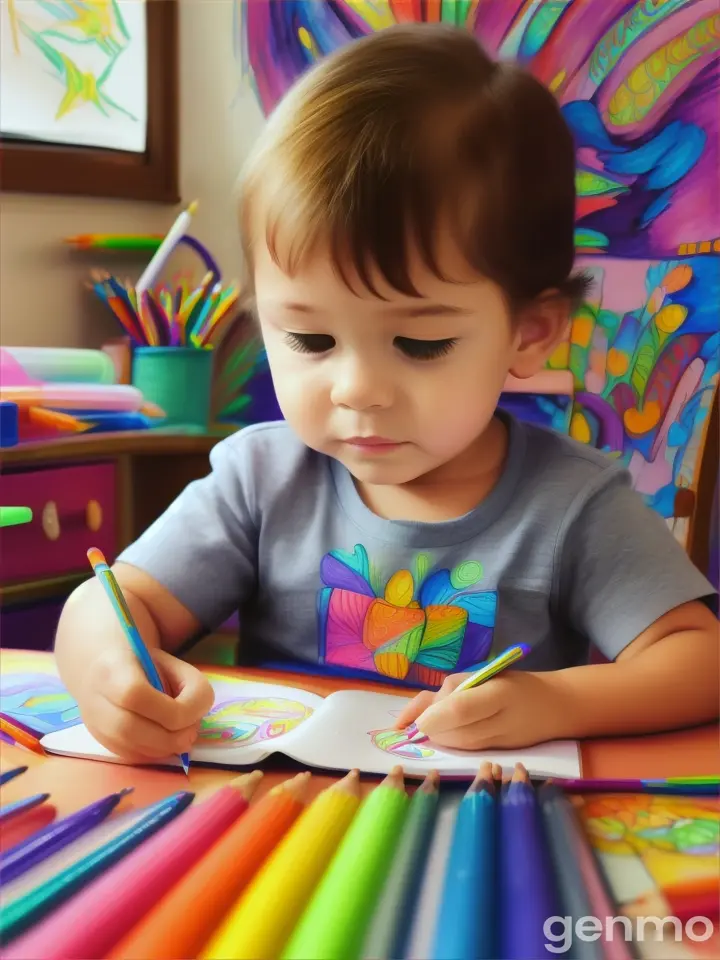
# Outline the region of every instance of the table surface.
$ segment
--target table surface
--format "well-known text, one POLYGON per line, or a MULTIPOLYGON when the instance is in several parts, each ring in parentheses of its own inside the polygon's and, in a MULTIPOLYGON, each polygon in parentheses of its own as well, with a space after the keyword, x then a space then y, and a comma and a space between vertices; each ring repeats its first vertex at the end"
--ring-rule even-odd
MULTIPOLYGON (((50 793, 58 817, 64 816, 101 797, 129 786, 135 788, 121 808, 142 807, 178 790, 190 789, 200 798, 237 776, 239 772, 225 769, 192 767, 188 778, 181 771, 128 766, 120 764, 53 756, 40 757, 21 748, 0 743, 0 771, 23 765, 28 766, 28 771, 0 788, 2 804, 38 793, 50 793)), ((699 775, 720 775, 720 740, 717 724, 648 736, 590 740, 581 743, 582 776, 601 778, 645 778, 699 775)), ((322 695, 341 688, 368 689, 388 693, 387 685, 316 677, 305 674, 277 673, 243 668, 234 672, 253 680, 262 680, 300 687, 322 695)), ((295 774, 299 768, 276 757, 271 768, 265 774, 255 797, 259 797, 279 782, 295 774)), ((334 781, 332 775, 313 775, 309 798, 334 781)), ((369 778, 363 781, 363 792, 371 790, 378 778, 369 778)), ((227 673, 229 668, 212 666, 214 672, 227 673)))

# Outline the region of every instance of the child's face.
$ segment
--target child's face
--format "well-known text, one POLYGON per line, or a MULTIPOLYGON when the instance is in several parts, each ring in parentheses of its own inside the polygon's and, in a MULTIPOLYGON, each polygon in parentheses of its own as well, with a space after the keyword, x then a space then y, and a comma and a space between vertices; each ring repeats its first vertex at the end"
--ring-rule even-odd
POLYGON ((353 282, 354 292, 336 275, 327 256, 315 256, 291 278, 273 262, 266 248, 256 252, 255 279, 258 312, 279 405, 287 421, 307 446, 340 460, 359 481, 374 484, 404 484, 458 457, 483 434, 492 418, 502 387, 517 355, 521 338, 517 328, 512 326, 501 290, 492 282, 467 275, 462 283, 440 281, 421 265, 412 271, 413 280, 423 299, 405 296, 382 284, 378 289, 387 300, 379 299, 353 282))

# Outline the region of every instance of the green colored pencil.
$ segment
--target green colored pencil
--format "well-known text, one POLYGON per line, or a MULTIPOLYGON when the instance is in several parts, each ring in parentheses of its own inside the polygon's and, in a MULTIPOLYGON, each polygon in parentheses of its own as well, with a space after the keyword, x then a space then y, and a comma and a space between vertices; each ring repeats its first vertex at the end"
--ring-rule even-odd
POLYGON ((85 234, 65 238, 65 243, 82 250, 93 249, 153 252, 159 248, 163 240, 163 235, 103 234, 85 234))
POLYGON ((355 960, 359 958, 365 936, 401 835, 410 799, 404 789, 402 768, 398 765, 388 776, 364 801, 290 939, 282 956, 286 960, 355 960))
POLYGON ((415 792, 410 802, 407 820, 376 911, 371 924, 362 955, 369 960, 385 960, 405 956, 404 946, 408 935, 413 913, 413 907, 421 882, 437 811, 439 795, 438 791, 439 779, 437 772, 433 771, 415 792))

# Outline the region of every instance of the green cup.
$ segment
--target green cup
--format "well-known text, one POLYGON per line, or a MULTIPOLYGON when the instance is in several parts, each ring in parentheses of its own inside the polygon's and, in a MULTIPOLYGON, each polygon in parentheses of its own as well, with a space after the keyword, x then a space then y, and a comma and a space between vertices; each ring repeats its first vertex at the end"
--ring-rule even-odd
POLYGON ((145 399, 158 405, 167 415, 161 426, 201 433, 208 431, 211 403, 213 360, 213 350, 190 347, 138 347, 133 353, 132 378, 133 385, 141 391, 145 399))

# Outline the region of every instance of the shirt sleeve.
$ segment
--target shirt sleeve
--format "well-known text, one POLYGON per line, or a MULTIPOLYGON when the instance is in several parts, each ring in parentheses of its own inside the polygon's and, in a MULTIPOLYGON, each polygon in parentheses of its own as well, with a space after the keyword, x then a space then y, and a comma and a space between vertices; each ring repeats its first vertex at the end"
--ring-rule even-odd
POLYGON ((133 543, 122 552, 117 560, 140 568, 159 582, 198 619, 207 631, 215 630, 234 613, 254 588, 257 568, 257 524, 252 505, 252 459, 240 435, 236 434, 216 445, 210 453, 211 472, 207 476, 188 485, 164 513, 133 543))
POLYGON ((608 659, 613 660, 639 635, 661 617, 680 605, 695 600, 711 603, 716 591, 695 566, 662 517, 645 504, 641 496, 631 488, 631 477, 626 471, 612 470, 604 473, 581 503, 572 505, 565 521, 565 536, 561 534, 556 595, 561 615, 577 631, 589 639, 608 659))

